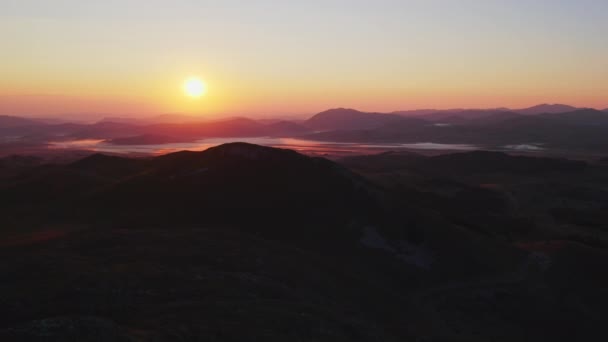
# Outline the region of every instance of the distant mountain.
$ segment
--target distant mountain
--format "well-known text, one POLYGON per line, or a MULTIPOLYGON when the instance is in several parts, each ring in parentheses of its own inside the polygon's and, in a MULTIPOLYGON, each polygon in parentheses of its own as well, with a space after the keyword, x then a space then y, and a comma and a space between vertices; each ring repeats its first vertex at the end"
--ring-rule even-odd
POLYGON ((181 139, 188 139, 193 140, 210 137, 241 137, 264 136, 268 134, 268 130, 267 126, 250 119, 244 118, 232 118, 228 119, 206 122, 179 124, 172 123, 168 124, 158 124, 145 126, 145 134, 164 136, 177 137, 181 139))
POLYGON ((402 121, 405 119, 396 114, 367 113, 352 109, 340 108, 332 109, 316 114, 305 122, 305 125, 315 130, 346 130, 369 129, 377 128, 385 125, 402 121))
POLYGON ((286 137, 293 136, 298 136, 312 132, 311 129, 307 126, 289 121, 278 121, 280 122, 275 122, 267 124, 267 128, 269 132, 269 135, 276 136, 286 137))
POLYGON ((38 142, 45 139, 45 137, 49 131, 56 125, 51 125, 39 120, 27 118, 11 116, 0 116, 0 141, 2 141, 5 137, 10 139, 19 138, 26 136, 29 136, 38 142))
POLYGON ((40 124, 55 125, 68 123, 73 122, 73 121, 66 119, 51 117, 27 117, 26 119, 33 121, 34 121, 40 124))
MULTIPOLYGON (((608 150, 608 145, 604 137, 608 124, 608 113, 603 112, 592 109, 584 109, 571 112, 533 115, 525 115, 493 124, 480 126, 468 131, 466 140, 474 144, 506 145, 519 144, 539 144, 545 148, 556 148, 570 150, 602 152, 608 150)), ((463 137, 466 132, 459 132, 463 137)))
MULTIPOLYGON (((285 121, 269 124, 262 124, 254 120, 243 118, 234 118, 225 120, 196 123, 168 124, 158 124, 154 125, 138 126, 134 128, 128 128, 128 131, 121 130, 121 135, 112 137, 108 142, 119 145, 143 145, 185 142, 193 141, 206 138, 223 137, 261 137, 266 136, 289 137, 297 136, 312 132, 308 127, 291 122, 285 121)), ((110 133, 106 131, 106 136, 110 133)))
MULTIPOLYGON (((429 109, 416 109, 418 110, 413 110, 395 111, 390 114, 392 114, 404 116, 421 116, 444 111, 445 110, 429 109)), ((449 111, 456 111, 465 110, 463 109, 456 109, 452 110, 449 111)))
MULTIPOLYGON (((460 123, 471 125, 483 125, 494 124, 519 117, 522 115, 511 111, 489 111, 481 113, 477 112, 476 116, 474 112, 466 121, 461 121, 460 123)), ((450 118, 445 118, 449 122, 450 118)))
POLYGON ((372 142, 405 143, 428 142, 452 144, 469 144, 489 148, 502 148, 506 146, 521 144, 541 145, 545 148, 556 148, 572 150, 601 152, 608 151, 608 145, 605 138, 608 117, 607 113, 591 109, 584 109, 571 112, 533 115, 525 115, 506 112, 468 120, 456 117, 449 117, 442 120, 450 120, 451 124, 443 125, 432 124, 422 125, 409 125, 398 122, 373 129, 347 130, 334 130, 307 135, 307 139, 324 141, 357 142, 372 142))
POLYGON ((205 119, 197 116, 181 114, 163 114, 153 117, 144 119, 145 122, 150 123, 188 123, 205 121, 205 119))
POLYGON ((501 113, 507 113, 529 115, 552 113, 562 113, 575 111, 581 109, 576 107, 560 104, 542 104, 531 107, 522 109, 510 109, 505 107, 484 109, 451 109, 437 110, 431 109, 404 111, 398 111, 392 113, 404 116, 420 116, 427 119, 437 120, 454 117, 459 117, 463 119, 477 119, 501 113))
MULTIPOLYGON (((146 124, 138 122, 111 117, 93 124, 79 124, 73 123, 49 124, 30 119, 8 116, 0 116, 0 139, 5 142, 43 146, 50 141, 86 139, 99 139, 122 145, 144 145, 194 141, 207 138, 252 137, 299 137, 317 140, 343 142, 375 142, 408 143, 427 142, 469 144, 490 148, 527 144, 549 148, 608 151, 608 144, 604 141, 605 130, 608 125, 608 112, 591 109, 580 109, 562 112, 573 107, 562 105, 541 105, 515 112, 501 109, 447 110, 434 112, 423 110, 412 116, 378 113, 367 113, 352 109, 341 108, 324 111, 303 122, 281 121, 260 121, 240 117, 218 120, 146 124)), ((168 120, 185 120, 190 118, 167 116, 168 120)))
POLYGON ((269 123, 262 123, 251 119, 239 117, 210 121, 199 121, 177 122, 181 117, 165 116, 169 123, 150 123, 151 121, 127 118, 109 117, 92 124, 63 123, 57 124, 46 124, 33 120, 16 117, 0 117, 0 138, 5 137, 9 138, 13 137, 40 142, 56 140, 91 139, 103 139, 115 144, 129 145, 140 144, 158 144, 176 142, 187 142, 205 138, 222 137, 262 137, 266 136, 287 137, 298 136, 309 133, 313 130, 305 125, 289 121, 281 121, 269 123))
POLYGON ((100 122, 90 125, 67 125, 63 126, 72 131, 68 135, 74 138, 81 139, 107 139, 131 136, 145 133, 145 128, 142 126, 132 124, 112 122, 100 122))
POLYGON ((515 117, 521 115, 511 111, 499 109, 470 109, 468 110, 459 110, 453 111, 449 110, 437 112, 422 116, 423 118, 437 122, 454 123, 464 123, 470 121, 488 122, 495 121, 500 121, 509 118, 515 117))
POLYGON ((538 133, 553 134, 556 129, 564 129, 568 127, 581 126, 599 126, 608 125, 608 113, 592 109, 580 109, 571 112, 555 113, 549 113, 527 116, 523 115, 503 122, 504 126, 513 128, 517 127, 522 128, 526 127, 538 129, 545 128, 545 130, 538 133))
POLYGON ((559 104, 542 104, 531 107, 517 110, 514 111, 521 114, 532 115, 548 113, 562 113, 575 111, 581 108, 579 108, 567 105, 559 104))
POLYGON ((129 124, 138 125, 165 124, 176 124, 195 123, 201 122, 206 120, 199 117, 181 114, 163 114, 158 116, 148 117, 114 117, 112 116, 103 118, 99 123, 104 123, 108 122, 129 124))
POLYGON ((24 126, 39 125, 43 124, 42 123, 36 120, 29 119, 25 118, 12 116, 0 115, 0 128, 10 128, 24 126))
POLYGON ((250 119, 244 118, 233 118, 229 119, 205 122, 177 123, 163 123, 143 125, 138 125, 110 122, 103 122, 88 126, 84 129, 78 131, 72 134, 79 137, 96 138, 103 138, 110 139, 117 144, 156 144, 170 142, 178 142, 191 141, 204 138, 213 137, 231 137, 262 136, 267 135, 270 130, 267 126, 250 119))
POLYGON ((583 109, 563 104, 541 104, 532 107, 520 109, 510 109, 505 107, 481 109, 467 109, 463 108, 457 109, 445 109, 441 110, 433 109, 429 109, 402 111, 398 111, 391 113, 394 114, 408 117, 412 116, 435 120, 453 117, 460 117, 466 119, 475 119, 488 116, 491 116, 497 113, 510 113, 527 115, 531 115, 551 113, 562 113, 575 111, 581 109, 583 109))
POLYGON ((132 136, 126 137, 120 137, 107 140, 106 142, 116 145, 152 145, 173 143, 184 142, 188 142, 193 139, 187 138, 180 138, 171 136, 150 134, 143 134, 141 135, 132 136))
POLYGON ((420 110, 398 111, 392 113, 394 114, 407 117, 418 117, 429 120, 438 121, 448 119, 453 119, 464 120, 475 119, 488 116, 491 116, 497 113, 511 113, 511 109, 500 107, 502 108, 480 109, 467 109, 461 108, 437 110, 438 109, 424 109, 420 110))
POLYGON ((608 113, 601 111, 593 109, 582 109, 569 112, 550 114, 546 114, 541 117, 545 118, 549 120, 558 121, 563 124, 582 125, 608 125, 608 113))
POLYGON ((143 119, 138 118, 118 117, 104 117, 104 118, 98 121, 97 123, 120 123, 125 124, 140 125, 145 124, 143 119))

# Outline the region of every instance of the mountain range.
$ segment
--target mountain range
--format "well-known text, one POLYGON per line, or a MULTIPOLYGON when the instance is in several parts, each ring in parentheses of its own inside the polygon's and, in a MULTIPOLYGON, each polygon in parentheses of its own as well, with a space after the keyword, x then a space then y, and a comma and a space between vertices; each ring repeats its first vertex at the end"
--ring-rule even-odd
MULTIPOLYGON (((396 142, 405 143, 428 142, 451 144, 472 144, 489 148, 498 148, 502 146, 522 144, 537 145, 552 149, 565 149, 583 151, 608 152, 604 137, 605 131, 608 127, 608 116, 605 112, 592 109, 582 109, 569 112, 534 114, 527 115, 503 111, 485 111, 441 112, 437 114, 427 114, 421 118, 408 117, 403 119, 394 118, 392 122, 363 129, 345 129, 336 121, 333 129, 306 135, 307 139, 326 141, 357 142, 396 142)), ((367 114, 372 117, 377 114, 367 114)), ((358 113, 356 118, 361 117, 358 113)))
POLYGON ((108 118, 93 124, 65 123, 49 123, 38 120, 7 116, 0 117, 0 140, 15 145, 39 144, 43 145, 51 141, 66 141, 82 139, 98 139, 117 145, 142 145, 190 142, 205 138, 250 137, 288 137, 312 140, 358 143, 408 143, 429 142, 449 144, 469 144, 487 148, 500 148, 519 145, 539 146, 548 149, 596 153, 607 153, 608 147, 604 141, 604 131, 608 121, 607 112, 591 109, 577 109, 570 106, 545 104, 519 110, 499 109, 425 110, 388 113, 370 113, 344 108, 331 109, 314 115, 303 121, 259 120, 237 117, 218 120, 195 120, 191 117, 172 115, 137 121, 117 118, 108 118))

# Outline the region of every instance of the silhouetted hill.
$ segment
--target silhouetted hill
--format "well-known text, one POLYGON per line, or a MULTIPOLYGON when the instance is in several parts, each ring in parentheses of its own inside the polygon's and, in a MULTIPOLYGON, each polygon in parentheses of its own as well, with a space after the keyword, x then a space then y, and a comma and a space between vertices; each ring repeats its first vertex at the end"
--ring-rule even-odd
POLYGON ((144 170, 147 163, 145 160, 126 158, 97 153, 72 163, 69 166, 70 168, 81 171, 93 176, 107 177, 113 180, 116 179, 125 178, 144 170))
POLYGON ((42 164, 43 160, 39 157, 31 156, 12 155, 0 158, 0 168, 20 168, 37 166, 42 164))
POLYGON ((574 174, 583 172, 588 166, 587 162, 541 157, 517 156, 499 152, 481 151, 446 154, 430 157, 408 152, 389 152, 373 155, 367 155, 342 158, 341 163, 355 169, 376 172, 409 169, 432 175, 491 174, 491 173, 500 174, 520 175, 522 174, 533 175, 559 173, 567 173, 574 174))
POLYGON ((441 155, 425 159, 419 166, 423 167, 429 172, 452 173, 495 173, 518 174, 545 174, 569 172, 583 172, 587 166, 586 162, 561 159, 544 158, 521 156, 514 156, 499 152, 479 151, 469 152, 441 155))
POLYGON ((605 213, 608 194, 600 184, 606 184, 604 165, 562 159, 516 156, 495 152, 478 151, 429 157, 405 157, 398 154, 389 154, 344 158, 340 162, 366 175, 371 179, 387 188, 409 194, 415 193, 416 202, 423 206, 431 207, 441 212, 454 222, 484 234, 503 236, 513 239, 530 239, 555 237, 555 228, 570 239, 595 247, 608 248, 608 236, 603 233, 597 235, 581 227, 599 227, 607 221, 605 213), (557 224, 543 222, 539 217, 551 217, 558 220, 557 224), (578 226, 575 232, 571 231, 571 224, 578 226))
POLYGON ((401 151, 391 151, 372 155, 362 155, 345 157, 340 159, 340 163, 347 166, 352 169, 370 171, 389 171, 407 168, 420 162, 421 160, 427 158, 422 155, 411 152, 401 151))
MULTIPOLYGON (((257 229, 276 229, 284 225, 312 225, 306 230, 284 231, 288 235, 317 234, 330 224, 346 227, 348 223, 356 221, 363 222, 379 215, 379 205, 375 196, 376 189, 364 179, 342 167, 322 158, 310 158, 290 150, 283 150, 242 143, 221 145, 202 152, 180 152, 149 159, 133 159, 96 154, 67 165, 52 165, 29 168, 7 183, 0 186, 6 211, 29 202, 32 206, 22 208, 31 211, 36 203, 42 204, 61 193, 57 201, 49 202, 44 212, 52 212, 54 217, 88 220, 93 219, 106 222, 120 219, 151 223, 160 222, 242 224, 255 221, 257 229), (104 207, 105 213, 101 218, 96 215, 100 207, 104 207)), ((39 213, 39 219, 46 214, 39 213)))
POLYGON ((25 162, 17 173, 0 168, 0 274, 11 275, 1 281, 0 341, 35 341, 139 340, 158 341, 249 341, 257 335, 268 341, 458 341, 589 340, 606 335, 602 324, 608 305, 604 264, 608 263, 608 237, 605 226, 608 197, 605 165, 550 159, 517 157, 495 152, 476 152, 434 157, 396 152, 345 160, 350 169, 325 159, 307 157, 296 152, 234 142, 199 152, 183 151, 153 158, 135 159, 95 154, 70 164, 41 165, 25 162))
POLYGON ((361 214, 360 221, 377 209, 366 182, 348 171, 324 159, 310 158, 288 150, 283 150, 242 143, 231 143, 212 148, 202 152, 184 152, 162 156, 151 160, 146 171, 106 190, 99 198, 109 210, 146 211, 148 217, 173 221, 193 220, 209 222, 228 222, 266 221, 268 225, 297 225, 309 222, 328 224, 332 222, 341 224, 355 219, 351 214, 357 212, 361 214))

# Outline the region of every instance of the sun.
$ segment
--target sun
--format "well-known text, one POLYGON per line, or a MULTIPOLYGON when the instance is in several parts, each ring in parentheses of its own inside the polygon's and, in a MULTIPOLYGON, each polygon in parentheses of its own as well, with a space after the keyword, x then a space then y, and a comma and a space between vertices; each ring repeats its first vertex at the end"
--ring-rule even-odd
POLYGON ((187 79, 184 83, 184 90, 185 92, 188 96, 197 98, 205 94, 207 90, 206 84, 200 79, 196 77, 192 77, 187 79))

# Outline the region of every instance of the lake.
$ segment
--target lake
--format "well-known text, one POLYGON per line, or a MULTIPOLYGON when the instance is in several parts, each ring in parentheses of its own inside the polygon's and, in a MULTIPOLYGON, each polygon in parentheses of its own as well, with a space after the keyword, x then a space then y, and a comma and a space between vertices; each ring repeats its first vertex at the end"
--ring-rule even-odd
POLYGON ((385 151, 413 150, 424 151, 464 151, 477 150, 478 146, 462 144, 442 144, 426 142, 420 143, 347 143, 317 141, 289 138, 253 137, 245 138, 217 138, 203 139, 193 142, 139 145, 117 145, 108 143, 103 140, 95 140, 91 139, 53 142, 49 146, 54 149, 87 150, 99 152, 129 154, 164 154, 184 150, 199 151, 222 144, 236 141, 280 148, 292 149, 306 154, 325 155, 342 155, 372 153, 379 153, 385 151))

